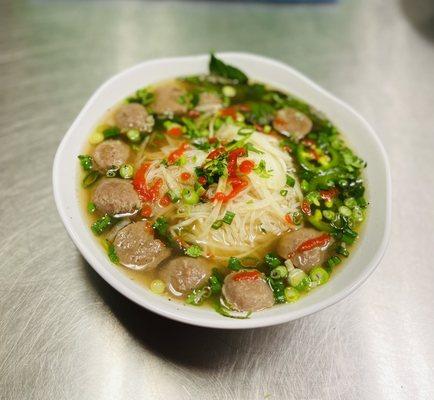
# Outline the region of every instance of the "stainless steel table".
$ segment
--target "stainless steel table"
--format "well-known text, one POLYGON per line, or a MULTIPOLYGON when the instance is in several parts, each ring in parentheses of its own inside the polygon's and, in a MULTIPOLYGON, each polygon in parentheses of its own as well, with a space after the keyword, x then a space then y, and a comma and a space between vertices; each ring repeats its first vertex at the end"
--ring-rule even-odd
POLYGON ((434 399, 434 231, 434 3, 429 0, 365 0, 318 6, 219 2, 101 2, 1 1, 0 10, 0 398, 5 399, 299 399, 434 399), (140 308, 110 288, 86 263, 69 239, 55 210, 51 187, 51 166, 57 144, 88 97, 105 79, 124 68, 148 58, 206 52, 210 50, 245 50, 275 57, 293 65, 354 106, 373 123, 389 153, 393 177, 393 230, 390 248, 377 271, 361 290, 337 305, 315 315, 277 327, 247 331, 221 331, 196 328, 165 320, 140 308))

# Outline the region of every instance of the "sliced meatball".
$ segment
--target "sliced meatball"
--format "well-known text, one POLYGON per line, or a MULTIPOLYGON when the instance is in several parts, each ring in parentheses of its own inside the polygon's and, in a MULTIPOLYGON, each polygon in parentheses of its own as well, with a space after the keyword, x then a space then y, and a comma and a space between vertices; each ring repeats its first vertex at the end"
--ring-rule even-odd
POLYGON ((324 264, 328 258, 332 255, 333 249, 334 239, 329 235, 312 228, 306 228, 304 227, 299 230, 283 234, 280 238, 277 245, 277 251, 278 255, 286 259, 290 259, 295 267, 303 270, 308 273, 314 266, 318 266, 324 264), (318 245, 309 250, 300 249, 301 245, 312 239, 316 239, 319 238, 318 245))
POLYGON ((184 89, 178 85, 174 84, 168 84, 168 85, 157 87, 154 92, 154 100, 151 106, 154 112, 158 114, 182 114, 187 112, 187 107, 183 104, 180 103, 180 97, 186 93, 184 89))
POLYGON ((127 180, 116 178, 103 178, 98 184, 93 193, 92 198, 93 203, 96 205, 97 210, 102 213, 111 215, 130 214, 134 214, 137 210, 141 208, 141 202, 137 193, 134 189, 132 183, 127 180))
POLYGON ((114 247, 120 263, 126 267, 136 270, 141 270, 145 271, 153 269, 170 255, 170 251, 161 240, 154 239, 147 223, 143 221, 129 224, 118 232, 114 241, 114 247))
POLYGON ((148 113, 143 105, 136 103, 129 104, 125 104, 119 107, 114 116, 115 121, 116 125, 122 132, 126 132, 132 129, 136 129, 140 131, 148 131, 152 126, 148 113))
POLYGON ((312 121, 306 115, 299 111, 293 108, 287 107, 289 108, 284 108, 278 111, 273 121, 273 126, 277 131, 298 141, 303 138, 306 134, 310 132, 312 128, 312 121))
POLYGON ((97 165, 98 169, 102 171, 106 171, 112 168, 118 168, 128 160, 130 154, 130 150, 129 146, 125 143, 119 140, 110 139, 102 142, 97 145, 93 153, 93 159, 97 165))
POLYGON ((249 312, 258 311, 273 306, 274 302, 274 297, 273 292, 261 273, 256 270, 244 271, 234 272, 226 276, 222 290, 224 298, 230 307, 237 311, 245 311, 249 312))
POLYGON ((211 274, 212 264, 204 258, 181 257, 177 257, 162 267, 159 273, 160 278, 164 281, 171 292, 176 295, 180 295, 203 286, 208 280, 211 274))
POLYGON ((199 111, 209 112, 210 111, 214 112, 221 108, 222 106, 222 102, 220 98, 216 93, 208 92, 204 92, 199 95, 199 100, 197 106, 194 108, 199 111))

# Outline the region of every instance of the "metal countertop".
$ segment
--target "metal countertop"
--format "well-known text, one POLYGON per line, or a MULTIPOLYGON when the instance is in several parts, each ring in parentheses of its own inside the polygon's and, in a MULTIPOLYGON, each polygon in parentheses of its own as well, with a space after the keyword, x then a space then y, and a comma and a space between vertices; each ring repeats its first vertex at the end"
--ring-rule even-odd
POLYGON ((382 0, 347 1, 329 5, 268 5, 260 3, 144 1, 140 2, 0 1, 0 399, 117 399, 344 399, 434 399, 434 166, 434 3, 429 0, 386 1, 382 0), (196 328, 169 321, 145 311, 114 291, 90 268, 73 245, 59 219, 52 196, 51 169, 55 150, 70 124, 93 91, 112 74, 143 60, 160 56, 204 53, 210 50, 254 52, 286 61, 356 108, 376 129, 389 154, 393 181, 393 222, 391 244, 379 268, 363 287, 346 300, 322 312, 282 326, 246 331, 220 331, 196 328))

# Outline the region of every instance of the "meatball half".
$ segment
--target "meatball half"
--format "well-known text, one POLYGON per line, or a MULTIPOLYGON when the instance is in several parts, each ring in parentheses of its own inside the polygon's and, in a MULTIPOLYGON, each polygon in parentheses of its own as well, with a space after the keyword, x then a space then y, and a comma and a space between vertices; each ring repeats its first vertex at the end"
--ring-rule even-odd
POLYGON ((274 296, 272 290, 264 278, 263 274, 256 270, 244 271, 234 272, 226 276, 223 286, 222 291, 225 300, 231 308, 237 311, 241 311, 249 312, 258 311, 273 306, 274 302, 274 296))
POLYGON ((118 140, 109 139, 109 140, 104 141, 97 145, 92 155, 98 169, 105 172, 106 171, 113 168, 118 168, 128 160, 130 153, 130 149, 128 145, 122 141, 118 140))
POLYGON ((143 221, 129 224, 118 232, 114 241, 114 247, 120 263, 126 267, 136 270, 140 270, 147 271, 153 269, 170 255, 170 251, 161 240, 155 239, 149 229, 149 226, 143 221))
POLYGON ((286 233, 281 236, 277 245, 277 252, 279 256, 286 259, 290 259, 295 267, 308 272, 314 267, 324 264, 332 254, 333 250, 334 239, 329 235, 312 228, 304 227, 296 231, 286 233), (318 239, 316 246, 311 240, 318 239), (311 245, 307 244, 309 240, 311 245), (306 244, 303 249, 303 243, 306 244))
POLYGON ((159 274, 160 278, 164 281, 171 292, 176 295, 181 295, 205 285, 211 275, 212 265, 209 261, 204 258, 180 257, 176 257, 160 268, 159 274))
POLYGON ((311 120, 306 115, 299 111, 293 108, 287 107, 289 108, 284 108, 278 111, 273 121, 273 127, 279 132, 287 136, 291 137, 295 140, 301 140, 305 135, 311 131, 313 125, 311 120))
POLYGON ((160 114, 182 114, 187 112, 187 107, 183 104, 180 103, 180 97, 186 93, 184 89, 178 85, 174 84, 168 84, 168 85, 157 87, 154 92, 154 100, 152 104, 151 102, 151 107, 155 113, 160 114))
POLYGON ((102 213, 112 215, 133 214, 141 208, 141 201, 131 182, 130 181, 118 178, 104 178, 99 182, 92 195, 92 201, 95 205, 98 211, 102 213))
POLYGON ((148 113, 146 109, 143 105, 136 103, 129 104, 125 104, 119 107, 114 116, 115 122, 117 127, 124 133, 132 129, 136 129, 140 131, 148 131, 151 127, 148 113))

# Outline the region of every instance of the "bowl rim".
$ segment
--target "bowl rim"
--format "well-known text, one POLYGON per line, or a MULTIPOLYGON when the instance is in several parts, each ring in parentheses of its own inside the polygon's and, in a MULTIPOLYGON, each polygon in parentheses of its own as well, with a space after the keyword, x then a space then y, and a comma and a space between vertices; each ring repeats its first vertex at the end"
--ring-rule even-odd
POLYGON ((95 100, 104 89, 119 79, 146 65, 184 61, 200 61, 209 56, 208 54, 150 59, 123 70, 106 80, 92 95, 81 110, 62 139, 58 147, 54 158, 52 178, 54 198, 59 215, 72 241, 86 260, 99 275, 111 286, 130 300, 152 312, 173 320, 191 325, 210 328, 227 329, 243 329, 263 327, 276 325, 291 321, 320 311, 338 302, 351 294, 364 283, 377 267, 384 255, 390 239, 391 225, 391 176, 389 164, 385 149, 371 125, 356 111, 350 106, 289 65, 271 58, 246 52, 219 52, 215 55, 223 58, 230 57, 249 59, 255 62, 264 63, 285 69, 303 83, 335 103, 337 107, 343 108, 350 113, 362 123, 379 151, 380 159, 385 175, 386 182, 385 192, 386 208, 382 240, 378 245, 374 254, 358 277, 344 288, 333 295, 300 310, 291 310, 280 315, 271 315, 249 319, 235 319, 224 317, 220 319, 213 319, 185 316, 160 307, 149 302, 132 291, 121 281, 113 277, 87 248, 84 242, 73 228, 61 198, 59 167, 68 141, 78 124, 95 100))

